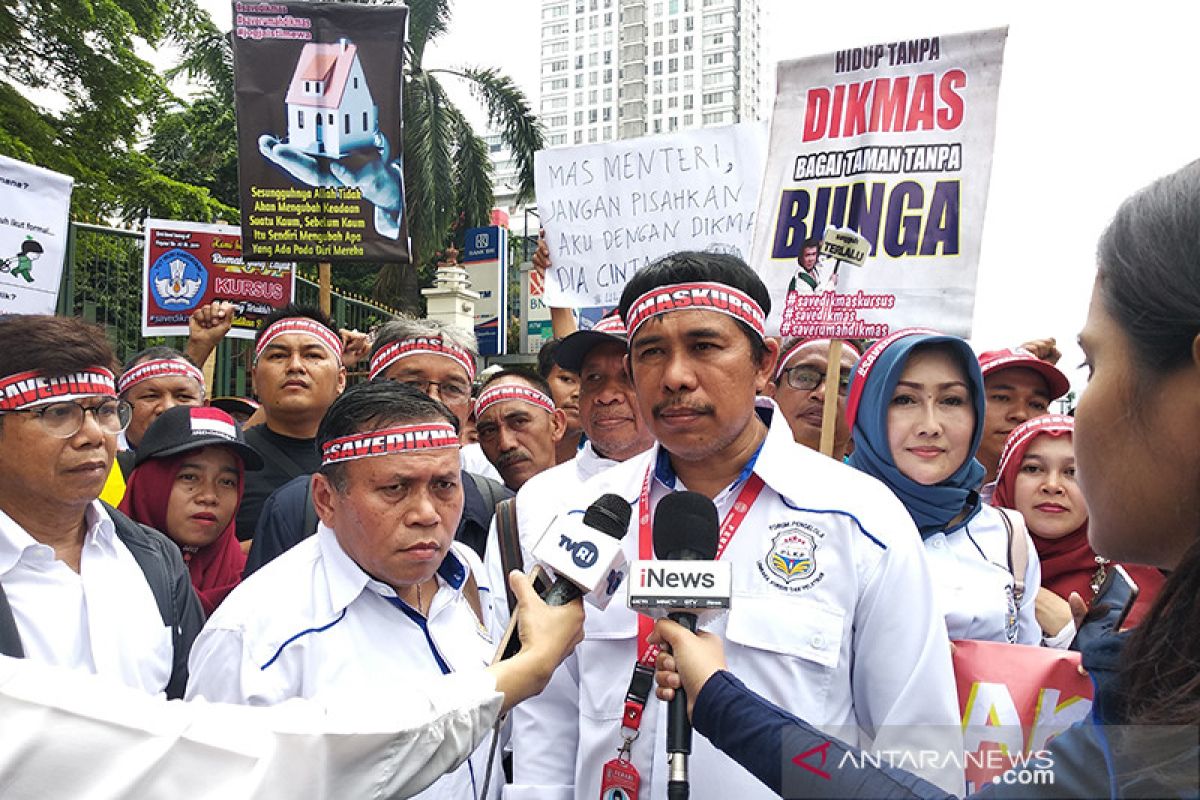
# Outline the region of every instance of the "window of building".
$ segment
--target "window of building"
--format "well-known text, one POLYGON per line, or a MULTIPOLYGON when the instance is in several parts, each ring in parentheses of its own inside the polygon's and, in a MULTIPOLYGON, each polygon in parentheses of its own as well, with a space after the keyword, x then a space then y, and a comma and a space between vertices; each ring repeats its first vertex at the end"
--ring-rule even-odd
POLYGON ((670 58, 668 61, 668 73, 673 74, 678 72, 679 60, 676 56, 676 58, 670 58))
POLYGON ((597 109, 589 109, 588 112, 588 123, 593 124, 597 122, 597 109))
POLYGON ((685 127, 691 127, 694 123, 694 114, 685 114, 683 118, 685 127))
POLYGON ((574 80, 574 84, 575 88, 582 88, 584 84, 584 77, 582 73, 575 75, 574 80))
POLYGON ((694 104, 694 96, 690 94, 683 96, 683 107, 685 110, 689 110, 693 108, 694 104))
POLYGON ((725 54, 723 53, 715 53, 713 54, 709 54, 705 56, 704 61, 705 65, 714 65, 723 63, 725 54))
POLYGON ((663 75, 663 65, 661 60, 657 60, 653 62, 653 71, 652 69, 654 75, 663 75))
POLYGON ((652 126, 653 133, 657 134, 662 132, 662 120, 657 119, 653 121, 653 128, 652 126))
POLYGON ((588 56, 588 66, 593 67, 598 65, 598 53, 593 51, 588 56))
POLYGON ((685 18, 684 30, 689 32, 693 30, 694 26, 694 18, 690 16, 685 18))
POLYGON ((603 75, 603 82, 607 84, 612 82, 612 74, 613 72, 611 68, 604 70, 603 75))
POLYGON ((668 131, 674 131, 678 129, 678 118, 674 116, 668 118, 668 131))
POLYGON ((668 79, 667 86, 669 92, 674 92, 678 91, 678 78, 674 77, 668 79))
POLYGON ((654 99, 652 105, 652 109, 654 114, 661 114, 663 109, 662 99, 654 99))
POLYGON ((603 98, 605 102, 612 102, 612 88, 605 88, 603 91, 603 98))
POLYGON ((561 133, 559 134, 553 134, 548 137, 548 145, 555 146, 565 145, 567 142, 567 137, 565 133, 561 133))
POLYGON ((671 36, 673 36, 677 34, 679 30, 679 19, 670 19, 668 29, 671 36))
POLYGON ((678 52, 679 43, 678 39, 673 38, 668 41, 668 54, 674 54, 678 52))
POLYGON ((667 106, 670 110, 678 107, 678 97, 674 96, 670 96, 668 99, 667 106))
POLYGON ((653 35, 656 37, 661 37, 663 34, 663 23, 660 21, 654 23, 653 30, 653 35))
POLYGON ((588 86, 595 86, 597 83, 598 74, 597 71, 590 71, 588 78, 588 86))
POLYGON ((579 110, 574 113, 574 123, 577 127, 583 125, 583 111, 579 110))
POLYGON ((574 132, 574 143, 578 145, 583 143, 583 132, 581 129, 574 132))
POLYGON ((655 41, 653 44, 653 56, 663 56, 663 45, 662 41, 655 41))
MULTIPOLYGON (((692 75, 686 74, 683 77, 683 89, 686 91, 690 90, 694 88, 694 79, 692 75)), ((687 63, 687 59, 685 57, 685 66, 690 68, 690 64, 687 63)))

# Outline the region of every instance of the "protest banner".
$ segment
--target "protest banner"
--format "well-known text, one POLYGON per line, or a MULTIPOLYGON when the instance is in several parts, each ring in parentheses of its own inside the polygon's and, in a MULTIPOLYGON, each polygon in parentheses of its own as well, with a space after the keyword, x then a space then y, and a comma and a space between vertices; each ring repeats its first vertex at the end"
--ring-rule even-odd
POLYGON ((1044 752, 1049 740, 1090 714, 1094 690, 1090 679, 1079 672, 1080 656, 1078 652, 989 641, 955 641, 952 657, 964 733, 964 762, 968 794, 977 791, 998 775, 1011 769, 1049 769, 1053 766, 1044 752))
POLYGON ((69 226, 70 199, 74 178, 0 155, 0 314, 55 314, 66 251, 69 226))
POLYGON ((555 307, 616 306, 626 282, 637 269, 657 258, 676 251, 713 249, 748 257, 765 154, 765 132, 759 123, 742 124, 577 147, 542 150, 535 157, 535 181, 538 206, 553 266, 547 272, 546 303, 555 307))
POLYGON ((401 161, 401 74, 408 9, 402 5, 381 6, 334 3, 257 3, 234 1, 233 43, 238 144, 239 194, 247 255, 257 259, 336 261, 409 261, 409 252, 401 161))
POLYGON ((767 330, 802 337, 879 338, 899 328, 936 324, 941 332, 970 336, 980 243, 990 175, 1002 57, 1007 28, 869 45, 781 64, 751 261, 773 296, 767 330), (857 267, 835 250, 820 255, 827 228, 847 229, 859 233, 870 248, 864 264, 857 267))
POLYGON ((188 318, 195 309, 214 300, 228 301, 235 305, 234 325, 227 336, 252 340, 257 333, 259 320, 291 302, 294 296, 294 264, 275 262, 243 262, 240 229, 235 226, 153 219, 147 219, 142 289, 142 336, 188 335, 188 318))
POLYGON ((498 355, 507 351, 507 291, 508 231, 505 227, 493 225, 468 229, 464 235, 464 249, 462 264, 468 275, 472 290, 480 295, 474 306, 474 328, 479 355, 498 355))

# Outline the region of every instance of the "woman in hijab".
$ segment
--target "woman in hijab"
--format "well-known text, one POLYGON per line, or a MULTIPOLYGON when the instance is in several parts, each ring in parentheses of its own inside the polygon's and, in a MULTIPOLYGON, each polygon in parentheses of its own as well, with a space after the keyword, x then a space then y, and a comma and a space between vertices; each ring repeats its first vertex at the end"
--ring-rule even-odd
POLYGON ((847 463, 883 481, 907 507, 924 541, 935 593, 942 608, 950 638, 984 640, 1037 645, 1043 640, 1035 615, 1035 600, 1041 580, 1037 556, 1020 519, 981 503, 978 492, 985 470, 974 457, 981 441, 984 419, 984 389, 978 362, 964 339, 924 330, 903 330, 875 343, 856 365, 847 403, 847 416, 853 430, 854 450, 847 463))
POLYGON ((246 558, 235 536, 235 518, 243 493, 245 469, 256 470, 262 468, 262 458, 245 441, 240 429, 228 413, 212 407, 179 407, 167 410, 154 421, 143 437, 120 509, 136 521, 161 531, 179 546, 206 616, 210 614, 240 581, 246 558))
MULTIPOLYGON (((1076 633, 1068 600, 1075 593, 1090 605, 1113 563, 1095 553, 1087 539, 1088 507, 1076 480, 1074 445, 1074 417, 1050 414, 1021 423, 1008 437, 999 462, 994 505, 1019 511, 1025 520, 1041 562, 1041 586, 1037 600, 1037 618, 1050 645, 1068 644, 1076 633)), ((1141 591, 1124 624, 1132 628, 1146 615, 1165 579, 1160 571, 1151 567, 1122 564, 1141 591)))

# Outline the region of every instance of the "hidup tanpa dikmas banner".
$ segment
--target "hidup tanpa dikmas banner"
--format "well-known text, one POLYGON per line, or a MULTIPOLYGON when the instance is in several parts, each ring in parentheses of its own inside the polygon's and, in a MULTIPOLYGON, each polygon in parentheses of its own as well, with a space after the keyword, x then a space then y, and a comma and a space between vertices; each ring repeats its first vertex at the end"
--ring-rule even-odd
POLYGON ((970 336, 979 252, 991 167, 1005 28, 984 31, 868 45, 780 64, 766 170, 758 210, 752 262, 773 295, 768 329, 787 335, 876 339, 900 328, 922 325, 965 337, 970 336), (866 258, 862 267, 827 253, 838 230, 857 231, 865 242, 866 258))
POLYGON ((55 314, 67 245, 70 199, 74 178, 0 155, 0 314, 55 314))
POLYGON ((379 6, 331 3, 259 3, 233 2, 233 31, 240 199, 246 256, 255 259, 330 261, 408 261, 410 250, 406 223, 401 154, 401 74, 408 13, 404 5, 379 6))
POLYGON ((257 333, 260 319, 293 301, 295 276, 294 264, 275 262, 243 262, 241 230, 236 226, 150 219, 145 223, 145 244, 142 289, 142 336, 189 335, 188 319, 197 308, 215 300, 232 302, 235 308, 233 326, 228 335, 233 338, 253 339, 257 333))

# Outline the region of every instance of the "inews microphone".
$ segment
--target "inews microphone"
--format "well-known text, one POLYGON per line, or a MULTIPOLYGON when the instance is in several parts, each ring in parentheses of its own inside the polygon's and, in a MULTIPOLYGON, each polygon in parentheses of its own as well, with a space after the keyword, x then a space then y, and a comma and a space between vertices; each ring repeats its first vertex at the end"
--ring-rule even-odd
MULTIPOLYGON (((558 578, 542 597, 549 606, 565 605, 582 596, 591 604, 601 609, 606 607, 627 576, 628 566, 620 543, 626 532, 631 515, 630 503, 618 495, 609 493, 601 496, 583 512, 569 512, 561 524, 557 519, 545 532, 532 551, 533 558, 553 570, 558 578)), ((516 618, 514 614, 500 646, 497 660, 509 658, 520 649, 519 637, 514 634, 516 618)))
MULTIPOLYGON (((679 604, 668 612, 668 617, 695 633, 697 623, 697 610, 701 608, 719 608, 722 598, 728 609, 731 584, 731 564, 714 562, 718 550, 719 526, 716 508, 709 498, 694 492, 674 492, 663 497, 656 507, 653 529, 654 553, 663 561, 654 562, 638 578, 645 577, 647 583, 661 583, 677 595, 667 600, 679 604), (659 580, 651 580, 651 569, 658 570, 659 580), (712 596, 719 586, 724 596, 712 596)), ((666 740, 669 757, 668 800, 685 800, 689 797, 688 760, 691 750, 692 728, 687 716, 687 699, 681 688, 669 703, 666 740)), ((635 590, 631 585, 631 598, 635 590)))

